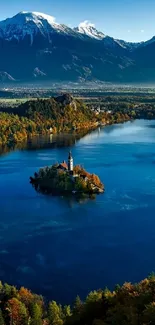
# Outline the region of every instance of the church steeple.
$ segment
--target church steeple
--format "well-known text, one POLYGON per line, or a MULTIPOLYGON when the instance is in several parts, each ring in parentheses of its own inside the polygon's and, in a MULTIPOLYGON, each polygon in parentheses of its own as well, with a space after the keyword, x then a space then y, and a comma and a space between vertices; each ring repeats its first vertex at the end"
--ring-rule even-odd
POLYGON ((71 172, 73 172, 73 158, 70 150, 68 158, 68 170, 71 172))

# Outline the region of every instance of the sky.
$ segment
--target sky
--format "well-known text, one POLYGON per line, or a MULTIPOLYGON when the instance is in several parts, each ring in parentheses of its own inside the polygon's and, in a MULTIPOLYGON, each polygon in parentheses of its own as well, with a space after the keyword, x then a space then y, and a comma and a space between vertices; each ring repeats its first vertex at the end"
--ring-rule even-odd
POLYGON ((94 24, 97 29, 112 37, 123 40, 136 42, 151 39, 155 34, 155 0, 0 0, 0 20, 11 17, 21 11, 35 11, 45 13, 54 16, 58 23, 63 23, 71 27, 75 27, 84 21, 88 21, 94 24))

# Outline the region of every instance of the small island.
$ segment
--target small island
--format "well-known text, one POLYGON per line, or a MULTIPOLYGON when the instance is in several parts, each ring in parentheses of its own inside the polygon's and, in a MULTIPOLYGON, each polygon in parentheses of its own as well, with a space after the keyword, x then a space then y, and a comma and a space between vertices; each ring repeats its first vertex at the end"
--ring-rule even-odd
POLYGON ((35 189, 44 193, 50 193, 54 195, 82 195, 84 194, 89 196, 93 194, 97 194, 104 193, 104 186, 97 175, 88 173, 82 166, 78 165, 74 166, 73 159, 71 152, 69 152, 68 159, 68 164, 64 161, 61 163, 57 163, 51 166, 45 167, 40 169, 39 172, 34 174, 34 177, 30 177, 30 182, 35 188, 35 189))

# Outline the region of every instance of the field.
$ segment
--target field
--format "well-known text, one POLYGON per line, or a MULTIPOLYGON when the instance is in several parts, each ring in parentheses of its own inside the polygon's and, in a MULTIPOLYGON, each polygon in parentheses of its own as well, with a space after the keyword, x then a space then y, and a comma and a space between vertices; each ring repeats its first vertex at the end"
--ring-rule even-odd
POLYGON ((36 100, 36 98, 0 98, 0 107, 14 107, 18 106, 23 103, 24 103, 29 100, 31 99, 32 100, 36 100))

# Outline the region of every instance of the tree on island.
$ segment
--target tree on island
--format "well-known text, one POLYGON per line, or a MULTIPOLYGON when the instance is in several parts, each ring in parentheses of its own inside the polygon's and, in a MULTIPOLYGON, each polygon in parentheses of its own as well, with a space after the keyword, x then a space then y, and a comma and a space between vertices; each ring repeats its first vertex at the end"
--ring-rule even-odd
POLYGON ((31 182, 35 187, 37 189, 44 191, 50 192, 54 194, 71 193, 69 194, 76 193, 85 193, 87 194, 100 193, 104 192, 104 186, 97 175, 91 174, 89 173, 82 167, 80 165, 74 166, 72 173, 66 169, 62 169, 60 164, 56 164, 48 167, 41 168, 38 173, 35 173, 34 177, 30 178, 31 182))

